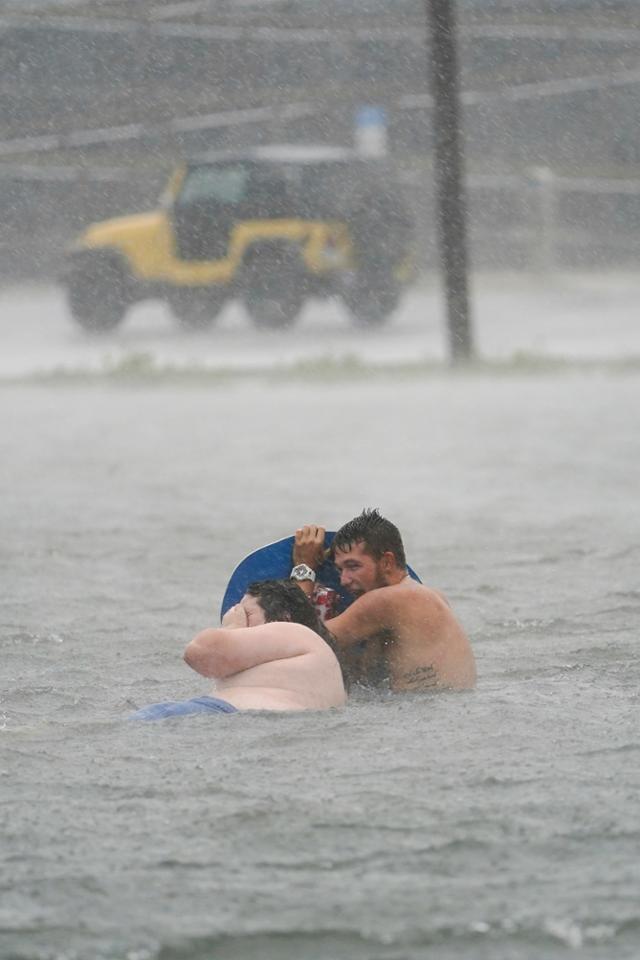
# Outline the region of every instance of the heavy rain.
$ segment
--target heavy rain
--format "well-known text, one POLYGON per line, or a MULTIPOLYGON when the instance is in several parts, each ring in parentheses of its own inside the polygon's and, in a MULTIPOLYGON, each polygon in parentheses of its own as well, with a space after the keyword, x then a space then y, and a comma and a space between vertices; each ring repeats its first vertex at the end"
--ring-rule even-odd
MULTIPOLYGON (((562 960, 636 960, 640 935, 637 801, 640 484, 640 136, 638 130, 640 7, 632 0, 0 0, 0 452, 0 818, 0 960, 562 960), (211 698, 213 683, 183 660, 186 645, 205 627, 218 628, 229 579, 244 556, 311 523, 335 531, 366 507, 376 507, 400 529, 410 566, 464 628, 478 668, 475 689, 399 689, 394 666, 406 637, 390 628, 361 642, 362 674, 347 679, 346 703, 321 710, 311 694, 305 709, 240 709, 231 716, 187 715, 146 723, 128 719, 147 704, 211 698), (366 677, 366 663, 380 642, 377 674, 366 677)), ((385 579, 370 594, 402 589, 385 579)), ((436 649, 427 629, 420 649, 436 649)))

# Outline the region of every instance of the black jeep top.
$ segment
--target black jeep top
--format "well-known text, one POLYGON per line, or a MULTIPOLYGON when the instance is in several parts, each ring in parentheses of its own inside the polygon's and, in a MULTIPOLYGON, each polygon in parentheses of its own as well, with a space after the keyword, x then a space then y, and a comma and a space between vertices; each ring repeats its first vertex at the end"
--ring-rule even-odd
POLYGON ((412 223, 395 172, 386 160, 364 158, 353 151, 337 147, 309 147, 294 145, 257 147, 244 152, 208 154, 188 161, 186 175, 173 207, 174 222, 181 254, 185 259, 209 259, 222 256, 231 226, 239 221, 293 218, 318 221, 337 220, 347 222, 357 251, 378 244, 384 233, 386 246, 399 253, 398 246, 404 246, 412 223))

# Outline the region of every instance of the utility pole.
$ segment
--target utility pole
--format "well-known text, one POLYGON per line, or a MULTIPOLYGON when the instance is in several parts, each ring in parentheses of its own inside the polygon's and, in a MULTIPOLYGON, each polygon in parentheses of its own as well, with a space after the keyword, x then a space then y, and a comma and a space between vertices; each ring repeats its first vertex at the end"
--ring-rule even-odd
POLYGON ((426 0, 427 14, 429 19, 431 43, 431 83, 434 100, 435 157, 435 172, 438 219, 438 242, 446 292, 450 357, 452 364, 468 362, 474 356, 469 309, 465 190, 464 185, 464 163, 460 137, 458 79, 455 27, 454 0, 426 0))

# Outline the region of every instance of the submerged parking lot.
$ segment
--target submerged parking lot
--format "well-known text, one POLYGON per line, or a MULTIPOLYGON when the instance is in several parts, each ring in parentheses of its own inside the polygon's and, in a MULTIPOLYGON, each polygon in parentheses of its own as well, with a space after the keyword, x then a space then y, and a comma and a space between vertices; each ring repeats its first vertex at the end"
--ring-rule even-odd
POLYGON ((0 772, 8 801, 0 806, 5 884, 0 910, 0 954, 32 960, 176 960, 202 958, 417 960, 433 950, 441 960, 545 957, 631 960, 638 950, 634 803, 638 791, 637 660, 640 440, 634 280, 605 289, 585 280, 550 309, 548 288, 522 304, 507 283, 478 304, 479 341, 510 357, 520 349, 565 360, 540 366, 515 359, 450 375, 443 364, 440 319, 420 320, 436 299, 422 293, 385 329, 367 338, 343 327, 340 313, 305 316, 295 334, 260 338, 230 311, 218 332, 184 338, 152 304, 115 337, 96 344, 72 329, 51 291, 3 295, 23 325, 2 319, 0 522, 2 530, 0 628, 0 772), (136 705, 207 692, 207 684, 184 665, 181 651, 195 631, 215 620, 230 570, 248 551, 310 520, 335 526, 367 505, 380 507, 403 530, 409 561, 426 582, 444 590, 471 637, 480 673, 476 692, 460 695, 394 697, 358 690, 343 710, 293 716, 241 715, 132 728, 124 719, 136 705), (145 351, 157 363, 254 365, 248 377, 149 376, 149 367, 131 365, 127 377, 65 376, 59 369, 103 370, 110 350, 116 363, 145 351), (340 359, 342 349, 360 361, 273 376, 275 366, 314 354, 340 359), (435 362, 411 368, 416 356, 435 362))
MULTIPOLYGON (((121 327, 109 335, 91 337, 72 323, 61 290, 54 286, 5 288, 0 295, 0 375, 3 379, 59 370, 96 371, 139 357, 154 365, 230 370, 270 368, 302 362, 352 360, 376 366, 428 363, 442 364, 448 354, 442 293, 435 278, 408 292, 391 321, 376 329, 355 328, 338 302, 308 304, 294 329, 270 333, 254 329, 240 304, 232 300, 212 329, 196 334, 180 330, 166 307, 158 301, 148 301, 133 308, 121 327)), ((637 321, 637 306, 640 301, 640 278, 632 273, 606 274, 562 274, 540 277, 521 274, 479 274, 472 282, 472 319, 479 358, 503 362, 530 357, 580 361, 615 360, 631 361, 640 355, 640 326, 637 321)))

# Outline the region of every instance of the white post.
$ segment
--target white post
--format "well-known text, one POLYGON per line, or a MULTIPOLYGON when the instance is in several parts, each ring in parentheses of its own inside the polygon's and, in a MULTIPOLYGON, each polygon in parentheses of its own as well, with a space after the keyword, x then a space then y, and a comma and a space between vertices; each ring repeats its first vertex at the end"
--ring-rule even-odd
POLYGON ((549 274, 556 269, 556 255, 557 251, 556 238, 556 202, 555 175, 548 166, 531 167, 530 172, 534 198, 534 223, 532 249, 532 262, 537 272, 549 274))
POLYGON ((357 152, 364 156, 379 157, 385 156, 388 151, 387 122, 386 112, 383 108, 376 106, 362 106, 356 111, 354 139, 357 152))

